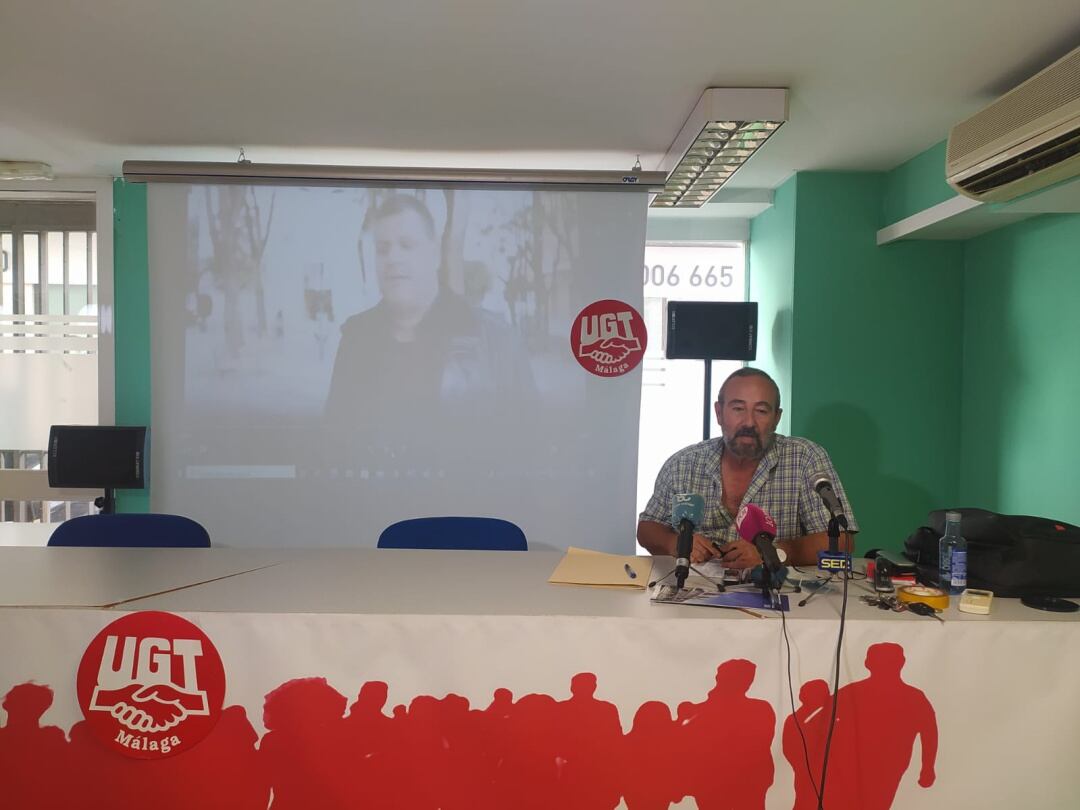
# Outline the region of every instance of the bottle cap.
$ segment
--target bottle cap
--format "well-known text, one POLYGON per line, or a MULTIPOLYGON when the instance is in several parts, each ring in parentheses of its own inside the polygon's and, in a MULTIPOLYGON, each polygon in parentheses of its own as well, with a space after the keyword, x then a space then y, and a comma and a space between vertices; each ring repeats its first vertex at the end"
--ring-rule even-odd
POLYGON ((946 522, 958 523, 961 522, 961 513, 957 511, 947 511, 945 515, 946 522))

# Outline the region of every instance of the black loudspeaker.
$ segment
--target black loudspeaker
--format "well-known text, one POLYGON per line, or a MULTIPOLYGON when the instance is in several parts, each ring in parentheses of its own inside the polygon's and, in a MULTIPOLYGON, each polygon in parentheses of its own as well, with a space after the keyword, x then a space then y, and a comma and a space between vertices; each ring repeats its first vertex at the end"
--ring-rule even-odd
POLYGON ((48 453, 48 479, 51 487, 107 489, 142 489, 146 484, 149 457, 148 432, 147 427, 55 425, 50 430, 48 453))
POLYGON ((672 359, 731 360, 756 360, 756 342, 759 305, 755 302, 725 302, 669 301, 667 305, 666 358, 672 359))

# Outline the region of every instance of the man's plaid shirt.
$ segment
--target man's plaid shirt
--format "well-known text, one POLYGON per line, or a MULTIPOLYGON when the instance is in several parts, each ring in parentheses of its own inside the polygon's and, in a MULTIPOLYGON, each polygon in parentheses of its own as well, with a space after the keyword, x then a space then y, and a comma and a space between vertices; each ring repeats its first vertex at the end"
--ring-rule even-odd
MULTIPOLYGON (((858 525, 840 480, 826 450, 807 439, 776 435, 773 443, 759 463, 740 505, 755 503, 775 519, 780 539, 788 539, 827 530, 829 514, 812 486, 819 477, 826 477, 831 481, 848 518, 850 532, 858 531, 858 525)), ((705 510, 703 522, 696 531, 711 539, 723 542, 739 539, 733 517, 722 504, 721 458, 724 448, 722 438, 714 438, 688 447, 676 453, 664 463, 657 477, 654 492, 639 519, 670 525, 673 494, 694 493, 704 496, 705 510)))

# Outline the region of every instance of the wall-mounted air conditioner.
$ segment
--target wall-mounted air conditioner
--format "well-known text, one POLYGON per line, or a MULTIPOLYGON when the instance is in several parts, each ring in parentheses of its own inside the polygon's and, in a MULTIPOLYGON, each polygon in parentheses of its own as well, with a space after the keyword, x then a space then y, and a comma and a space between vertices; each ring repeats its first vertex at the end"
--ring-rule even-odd
POLYGON ((1006 201, 1080 174, 1080 48, 1077 48, 978 113, 954 126, 949 134, 946 162, 946 179, 959 193, 983 201, 1006 201))

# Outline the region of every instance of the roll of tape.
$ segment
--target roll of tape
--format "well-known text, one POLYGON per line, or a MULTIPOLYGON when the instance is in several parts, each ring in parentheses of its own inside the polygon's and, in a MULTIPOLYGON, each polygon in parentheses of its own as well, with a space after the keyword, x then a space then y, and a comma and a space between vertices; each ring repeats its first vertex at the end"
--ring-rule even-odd
POLYGON ((915 585, 900 588, 897 593, 897 598, 901 603, 922 602, 937 610, 946 610, 949 604, 949 596, 940 589, 923 586, 915 585))

